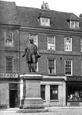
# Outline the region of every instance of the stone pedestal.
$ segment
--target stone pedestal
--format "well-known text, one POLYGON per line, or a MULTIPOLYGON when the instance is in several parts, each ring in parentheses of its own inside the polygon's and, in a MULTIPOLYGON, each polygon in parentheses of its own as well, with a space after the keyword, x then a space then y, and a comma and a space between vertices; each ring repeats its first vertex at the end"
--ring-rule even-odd
POLYGON ((35 74, 30 73, 32 74, 26 74, 19 76, 23 78, 24 82, 24 100, 23 109, 40 109, 44 108, 43 104, 43 100, 42 100, 40 92, 41 92, 40 88, 40 84, 42 77, 41 75, 37 74, 33 73, 35 74))

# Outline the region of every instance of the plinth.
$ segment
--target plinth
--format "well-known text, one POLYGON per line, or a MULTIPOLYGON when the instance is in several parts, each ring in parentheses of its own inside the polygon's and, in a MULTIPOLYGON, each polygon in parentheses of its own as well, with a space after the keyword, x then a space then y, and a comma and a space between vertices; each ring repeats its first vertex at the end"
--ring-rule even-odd
POLYGON ((24 94, 24 101, 23 106, 24 112, 26 108, 26 112, 28 110, 34 110, 32 111, 39 110, 43 110, 44 108, 43 101, 41 97, 41 93, 39 92, 41 92, 40 87, 40 83, 42 78, 43 78, 40 74, 30 73, 31 74, 26 74, 19 76, 22 77, 24 85, 24 92, 23 90, 24 94))

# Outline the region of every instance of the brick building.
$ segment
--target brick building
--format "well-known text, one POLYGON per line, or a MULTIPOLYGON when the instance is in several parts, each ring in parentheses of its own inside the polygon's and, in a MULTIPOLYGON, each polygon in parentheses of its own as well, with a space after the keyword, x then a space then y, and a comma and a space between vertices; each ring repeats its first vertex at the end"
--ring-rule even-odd
POLYGON ((81 105, 82 103, 82 76, 81 78, 82 72, 82 40, 82 20, 74 14, 72 13, 61 12, 49 10, 49 8, 44 9, 44 8, 41 9, 25 7, 16 6, 15 2, 10 2, 0 1, 0 37, 1 40, 0 45, 0 104, 7 104, 7 106, 11 107, 15 107, 20 105, 21 100, 23 96, 23 92, 21 92, 20 84, 22 84, 20 79, 20 75, 26 73, 27 69, 28 70, 25 58, 22 58, 26 44, 28 43, 29 37, 33 37, 34 41, 34 42, 38 47, 40 55, 41 53, 41 57, 39 60, 37 64, 37 72, 44 76, 41 82, 41 97, 43 98, 45 107, 46 106, 63 106, 76 104, 81 105))

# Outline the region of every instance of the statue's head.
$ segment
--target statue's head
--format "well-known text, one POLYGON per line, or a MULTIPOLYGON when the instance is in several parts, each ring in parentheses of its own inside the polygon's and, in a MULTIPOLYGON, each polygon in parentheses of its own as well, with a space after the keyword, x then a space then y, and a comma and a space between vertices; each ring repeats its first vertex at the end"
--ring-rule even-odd
POLYGON ((30 38, 29 39, 30 44, 31 43, 35 42, 34 41, 32 37, 30 38))

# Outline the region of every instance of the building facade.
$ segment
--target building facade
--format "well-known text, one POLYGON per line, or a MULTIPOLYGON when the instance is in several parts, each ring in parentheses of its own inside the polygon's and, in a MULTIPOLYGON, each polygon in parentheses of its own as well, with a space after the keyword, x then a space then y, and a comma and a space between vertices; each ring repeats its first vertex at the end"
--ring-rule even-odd
POLYGON ((14 107, 19 106, 24 95, 22 90, 21 92, 20 84, 21 85, 23 89, 23 83, 20 78, 20 74, 25 74, 28 70, 25 58, 22 58, 23 53, 26 46, 29 41, 30 36, 34 39, 34 43, 37 45, 39 53, 40 53, 41 57, 38 62, 36 71, 41 74, 43 78, 41 82, 41 96, 44 102, 45 107, 46 106, 70 106, 74 104, 75 105, 82 105, 82 51, 82 19, 74 14, 72 13, 53 11, 48 8, 41 7, 43 8, 41 9, 24 7, 16 6, 15 2, 10 2, 0 1, 0 8, 1 6, 0 12, 1 16, 0 21, 0 40, 1 38, 0 47, 0 104, 5 104, 9 107, 14 107))

